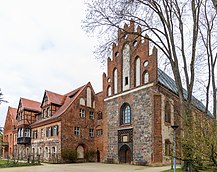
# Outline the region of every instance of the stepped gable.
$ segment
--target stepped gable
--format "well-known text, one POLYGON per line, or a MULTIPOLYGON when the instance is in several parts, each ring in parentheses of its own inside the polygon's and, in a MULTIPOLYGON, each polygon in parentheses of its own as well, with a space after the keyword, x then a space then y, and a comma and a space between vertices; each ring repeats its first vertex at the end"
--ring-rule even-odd
MULTIPOLYGON (((124 27, 124 31, 121 29, 118 30, 118 41, 117 43, 113 43, 112 50, 112 58, 109 57, 107 60, 107 74, 103 72, 103 90, 105 91, 110 86, 112 89, 112 95, 113 93, 114 87, 113 89, 114 82, 113 84, 114 78, 113 73, 116 68, 118 72, 118 81, 122 81, 123 83, 121 76, 122 76, 123 64, 122 66, 123 58, 123 49, 126 44, 128 44, 130 48, 130 64, 134 64, 137 59, 140 58, 141 70, 140 74, 140 78, 142 79, 145 72, 151 73, 151 75, 149 75, 149 82, 153 82, 157 80, 157 50, 154 46, 151 52, 150 51, 149 39, 148 35, 143 36, 145 37, 138 36, 142 34, 141 31, 141 27, 139 26, 135 27, 135 21, 131 20, 129 25, 125 24, 124 27), (145 62, 148 62, 148 66, 144 66, 145 62)), ((135 65, 131 65, 130 74, 130 87, 131 89, 135 87, 135 65)), ((118 88, 119 92, 122 90, 122 86, 119 82, 118 88)), ((107 96, 105 92, 104 93, 105 98, 107 96)))

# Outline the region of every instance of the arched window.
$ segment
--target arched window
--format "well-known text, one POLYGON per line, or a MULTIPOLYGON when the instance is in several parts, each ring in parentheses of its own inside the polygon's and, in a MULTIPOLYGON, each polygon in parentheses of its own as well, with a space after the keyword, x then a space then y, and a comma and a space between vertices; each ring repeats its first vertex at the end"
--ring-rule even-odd
POLYGON ((114 90, 114 94, 117 94, 118 90, 118 79, 117 72, 118 74, 116 67, 113 72, 113 76, 114 90))
POLYGON ((81 145, 80 144, 77 148, 77 158, 79 159, 83 159, 84 157, 84 147, 81 145))
POLYGON ((129 104, 125 103, 124 103, 121 108, 120 125, 121 123, 121 125, 124 124, 130 124, 131 122, 131 110, 129 104))
POLYGON ((170 105, 168 101, 166 101, 165 106, 165 122, 170 123, 171 123, 171 110, 170 105))
POLYGON ((145 71, 143 75, 144 83, 145 84, 149 82, 149 75, 147 71, 145 71))
POLYGON ((135 82, 135 86, 139 86, 140 84, 140 59, 138 56, 135 62, 135 78, 136 78, 135 82))
POLYGON ((92 101, 91 94, 91 90, 88 86, 87 91, 87 105, 88 107, 92 107, 92 101))
POLYGON ((127 44, 126 44, 123 49, 123 54, 122 69, 122 85, 123 91, 128 90, 130 87, 130 46, 127 44))
POLYGON ((111 86, 108 86, 107 91, 107 96, 111 96, 111 86))
POLYGON ((80 105, 81 105, 85 106, 85 102, 84 98, 80 98, 80 105))

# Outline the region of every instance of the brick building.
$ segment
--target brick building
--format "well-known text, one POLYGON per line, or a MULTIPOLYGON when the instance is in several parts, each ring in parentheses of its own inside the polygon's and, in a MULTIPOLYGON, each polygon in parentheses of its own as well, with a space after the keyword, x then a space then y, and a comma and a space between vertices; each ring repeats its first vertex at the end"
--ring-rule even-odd
MULTIPOLYGON (((17 112, 17 118, 18 124, 16 132, 17 134, 17 144, 16 155, 24 159, 28 158, 29 156, 51 162, 57 162, 62 160, 62 153, 70 148, 76 151, 78 160, 86 160, 85 152, 92 151, 96 153, 94 159, 96 161, 106 162, 111 161, 117 163, 130 163, 134 164, 159 163, 166 164, 170 163, 171 144, 173 140, 173 130, 171 126, 180 122, 179 115, 179 104, 178 95, 175 82, 168 75, 158 68, 157 51, 155 47, 150 51, 148 39, 143 40, 142 38, 134 35, 128 35, 120 30, 118 32, 118 44, 113 44, 112 51, 112 58, 108 58, 107 65, 107 74, 103 73, 103 90, 99 93, 95 93, 90 83, 87 84, 63 95, 46 90, 41 103, 21 98, 17 112)), ((193 97, 193 114, 202 114, 205 108, 202 103, 193 97)), ((134 21, 124 27, 129 33, 135 30, 134 21)), ((141 33, 141 29, 139 26, 135 29, 141 33)))
POLYGON ((17 122, 16 118, 17 110, 16 108, 8 107, 8 109, 5 123, 4 127, 4 131, 2 147, 2 157, 4 158, 8 158, 9 156, 11 159, 14 152, 13 152, 16 145, 16 132, 17 122))

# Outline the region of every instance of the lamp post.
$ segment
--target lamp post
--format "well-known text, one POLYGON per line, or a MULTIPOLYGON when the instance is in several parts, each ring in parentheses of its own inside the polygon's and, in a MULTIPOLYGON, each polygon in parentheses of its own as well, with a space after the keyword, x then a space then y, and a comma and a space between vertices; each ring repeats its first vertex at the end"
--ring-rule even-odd
POLYGON ((174 172, 176 172, 176 129, 180 126, 176 125, 172 125, 174 126, 170 126, 173 128, 174 132, 174 172))

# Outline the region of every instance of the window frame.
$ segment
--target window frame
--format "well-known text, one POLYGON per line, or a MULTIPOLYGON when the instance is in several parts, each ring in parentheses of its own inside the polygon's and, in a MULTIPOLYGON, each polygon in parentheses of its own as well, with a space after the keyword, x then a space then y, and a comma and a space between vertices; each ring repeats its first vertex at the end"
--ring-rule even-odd
POLYGON ((123 103, 122 107, 121 105, 120 116, 120 125, 130 125, 131 123, 131 116, 132 116, 131 112, 131 108, 129 104, 127 103, 123 103))

